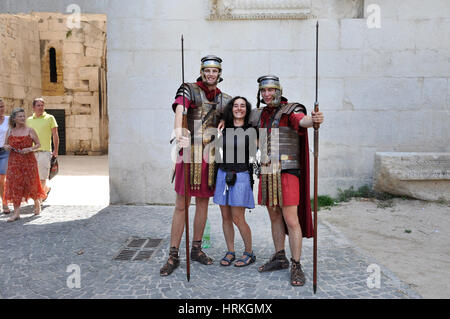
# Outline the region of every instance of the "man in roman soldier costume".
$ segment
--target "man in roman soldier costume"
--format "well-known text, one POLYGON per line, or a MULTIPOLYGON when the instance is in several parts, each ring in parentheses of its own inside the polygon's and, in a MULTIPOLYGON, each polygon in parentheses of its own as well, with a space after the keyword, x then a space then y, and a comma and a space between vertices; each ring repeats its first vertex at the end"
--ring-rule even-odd
POLYGON ((215 178, 214 148, 210 146, 213 134, 211 132, 217 131, 217 126, 221 118, 222 111, 226 104, 231 100, 231 96, 221 92, 217 87, 218 83, 222 81, 221 75, 222 73, 221 58, 209 54, 201 60, 200 76, 195 83, 183 83, 177 91, 172 107, 175 114, 175 134, 178 147, 183 149, 179 151, 179 155, 175 169, 175 182, 176 200, 174 213, 172 221, 170 249, 168 261, 160 270, 161 276, 166 276, 172 273, 179 265, 179 259, 178 252, 185 225, 185 198, 183 162, 182 158, 190 158, 188 166, 190 187, 187 193, 189 197, 189 203, 192 196, 196 198, 196 208, 194 220, 193 240, 190 258, 208 266, 214 261, 201 250, 203 234, 207 218, 209 197, 214 196, 215 178), (190 137, 183 136, 182 127, 182 114, 185 107, 187 111, 187 123, 190 137), (184 150, 191 153, 183 156, 184 150))
POLYGON ((310 199, 309 184, 309 159, 308 136, 307 128, 313 127, 314 122, 319 124, 323 122, 323 114, 318 112, 308 116, 304 105, 297 103, 288 103, 287 99, 282 96, 282 89, 278 77, 270 75, 260 77, 257 81, 259 84, 257 109, 252 110, 251 121, 255 127, 267 129, 267 134, 260 134, 262 148, 261 163, 261 169, 258 198, 259 204, 267 206, 271 222, 272 235, 276 252, 267 263, 257 269, 262 272, 289 268, 289 261, 286 257, 284 248, 285 244, 285 235, 288 234, 291 253, 291 285, 296 286, 302 286, 305 282, 305 277, 300 264, 302 244, 302 237, 308 238, 313 237, 313 228, 310 199), (260 102, 267 105, 263 108, 259 108, 260 102))

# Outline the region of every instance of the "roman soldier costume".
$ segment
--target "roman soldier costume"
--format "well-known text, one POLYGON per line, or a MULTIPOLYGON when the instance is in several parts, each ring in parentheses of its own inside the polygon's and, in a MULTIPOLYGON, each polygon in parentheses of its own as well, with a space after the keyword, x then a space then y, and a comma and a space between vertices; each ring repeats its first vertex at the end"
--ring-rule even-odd
POLYGON ((313 236, 313 228, 311 212, 309 185, 309 157, 308 134, 307 129, 300 127, 299 122, 307 113, 305 106, 298 103, 288 103, 287 99, 282 96, 282 89, 278 77, 271 75, 259 77, 258 102, 258 108, 252 111, 250 121, 254 127, 267 129, 267 134, 259 135, 262 139, 260 143, 263 149, 261 157, 262 166, 261 170, 258 201, 261 205, 272 206, 298 206, 298 214, 303 236, 309 238, 313 236), (260 90, 264 88, 275 88, 276 92, 271 105, 260 109, 260 90))
MULTIPOLYGON (((191 196, 210 197, 214 195, 215 177, 215 148, 211 142, 214 135, 217 127, 221 117, 225 105, 230 101, 232 97, 222 92, 217 88, 213 90, 209 90, 205 85, 206 79, 203 70, 206 68, 219 68, 219 73, 218 82, 222 82, 221 73, 222 73, 221 58, 211 55, 209 55, 201 59, 201 77, 198 78, 196 83, 185 83, 181 85, 176 94, 173 108, 180 104, 183 105, 183 94, 185 99, 185 105, 187 108, 187 116, 188 128, 191 133, 190 162, 189 167, 190 177, 189 175, 191 189, 189 193, 191 196), (205 146, 209 146, 207 150, 208 157, 204 158, 205 146)), ((180 194, 184 194, 184 173, 182 167, 182 161, 177 161, 175 172, 175 190, 180 194)))

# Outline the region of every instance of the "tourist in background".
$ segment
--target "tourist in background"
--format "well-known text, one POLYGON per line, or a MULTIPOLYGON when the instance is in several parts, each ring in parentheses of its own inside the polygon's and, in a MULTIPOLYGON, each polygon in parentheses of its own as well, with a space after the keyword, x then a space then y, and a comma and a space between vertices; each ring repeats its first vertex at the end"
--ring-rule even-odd
POLYGON ((49 176, 50 166, 52 156, 57 158, 59 143, 58 126, 54 116, 45 112, 45 101, 41 98, 36 98, 33 102, 33 115, 29 117, 26 121, 27 126, 34 129, 41 143, 41 147, 34 153, 38 164, 40 180, 42 187, 46 193, 44 200, 45 201, 51 189, 51 188, 47 186, 46 182, 49 176), (54 148, 52 151, 52 139, 54 148))
POLYGON ((14 215, 6 221, 13 222, 20 219, 20 205, 23 200, 33 199, 35 208, 34 214, 39 215, 41 211, 40 199, 45 197, 46 195, 41 185, 39 178, 37 162, 33 152, 41 147, 40 142, 35 130, 26 126, 26 118, 24 108, 17 108, 13 110, 9 119, 9 129, 6 135, 4 148, 10 152, 6 177, 4 196, 5 202, 12 202, 14 206, 14 215))
POLYGON ((5 141, 6 134, 8 130, 9 126, 8 127, 9 116, 5 116, 6 107, 3 100, 0 97, 0 195, 2 199, 2 208, 4 214, 9 214, 10 212, 7 203, 3 201, 4 189, 6 173, 7 164, 9 155, 9 152, 3 148, 5 141))

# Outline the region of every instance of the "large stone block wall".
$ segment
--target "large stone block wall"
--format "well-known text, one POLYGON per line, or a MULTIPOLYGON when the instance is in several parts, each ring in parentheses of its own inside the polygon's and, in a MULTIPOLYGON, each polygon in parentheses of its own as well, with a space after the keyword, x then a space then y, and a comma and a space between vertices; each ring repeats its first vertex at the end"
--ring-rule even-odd
MULTIPOLYGON (((319 102, 327 120, 320 130, 319 193, 336 195, 337 189, 372 184, 375 152, 392 151, 445 152, 450 150, 449 139, 449 57, 450 5, 446 0, 363 1, 337 1, 325 0, 313 2, 310 15, 306 19, 236 20, 210 20, 210 0, 177 0, 133 1, 109 0, 94 2, 85 0, 77 2, 85 13, 105 13, 108 18, 108 87, 110 130, 110 179, 111 203, 173 203, 174 195, 170 175, 173 164, 168 160, 172 148, 168 143, 173 126, 173 114, 170 107, 176 90, 181 81, 180 38, 183 32, 185 40, 186 79, 192 81, 198 76, 200 58, 208 53, 223 57, 224 81, 220 86, 225 93, 246 96, 256 105, 256 78, 266 73, 280 75, 285 94, 290 100, 302 102, 311 110, 314 100, 314 32, 316 19, 320 22, 320 79, 319 102), (381 15, 381 28, 368 28, 366 19, 371 14, 366 10, 369 4, 378 4, 381 15)), ((64 12, 72 1, 40 0, 33 1, 17 0, 2 8, 16 12, 45 10, 64 12)))
POLYGON ((105 111, 100 117, 100 106, 106 111, 106 99, 99 105, 99 97, 106 89, 106 83, 101 81, 101 75, 106 69, 106 15, 81 15, 80 28, 69 28, 67 23, 68 15, 49 12, 33 12, 33 16, 38 22, 41 47, 42 75, 43 94, 46 101, 46 108, 51 109, 64 109, 66 113, 66 148, 67 154, 99 154, 106 153, 108 149, 107 143, 101 140, 107 141, 108 137, 104 132, 105 125, 107 131, 107 115, 105 111), (50 77, 48 52, 50 48, 55 48, 57 57, 58 83, 50 83, 50 77))
POLYGON ((37 22, 29 16, 25 15, 18 15, 0 14, 0 96, 5 102, 8 114, 16 107, 25 107, 27 114, 31 114, 32 111, 30 105, 32 100, 36 97, 42 95, 41 84, 41 67, 39 55, 39 36, 37 28, 37 22))

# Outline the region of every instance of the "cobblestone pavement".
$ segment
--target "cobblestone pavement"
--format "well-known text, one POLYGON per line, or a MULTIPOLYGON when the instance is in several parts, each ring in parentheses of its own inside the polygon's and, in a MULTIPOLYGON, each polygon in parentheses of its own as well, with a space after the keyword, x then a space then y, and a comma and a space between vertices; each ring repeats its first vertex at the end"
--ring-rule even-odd
MULTIPOLYGON (((321 223, 319 227, 318 254, 318 293, 313 295, 312 282, 312 239, 304 240, 302 262, 307 281, 304 287, 292 287, 289 283, 289 271, 285 270, 262 274, 257 272, 257 267, 269 259, 273 252, 268 215, 264 208, 259 207, 247 213, 247 220, 253 232, 254 251, 257 258, 256 263, 244 268, 222 267, 219 262, 226 250, 222 232, 220 212, 217 206, 210 205, 209 212, 212 246, 204 251, 216 260, 212 266, 205 266, 195 262, 191 264, 191 280, 187 283, 184 254, 184 245, 180 248, 182 259, 181 266, 170 277, 160 277, 159 270, 168 257, 169 237, 173 206, 45 206, 40 217, 32 216, 32 206, 24 207, 21 220, 11 224, 7 223, 5 214, 0 217, 0 298, 223 298, 396 298, 421 298, 418 294, 407 287, 388 270, 347 240, 331 226, 321 223), (113 260, 131 237, 159 238, 163 240, 149 261, 119 261, 113 260), (368 277, 376 273, 366 271, 371 264, 379 265, 381 272, 380 288, 368 288, 368 277), (76 277, 78 270, 81 276, 78 289, 76 277)), ((243 243, 236 228, 236 250, 239 257, 243 250, 243 243)), ((192 223, 194 211, 191 207, 190 214, 192 223)))

